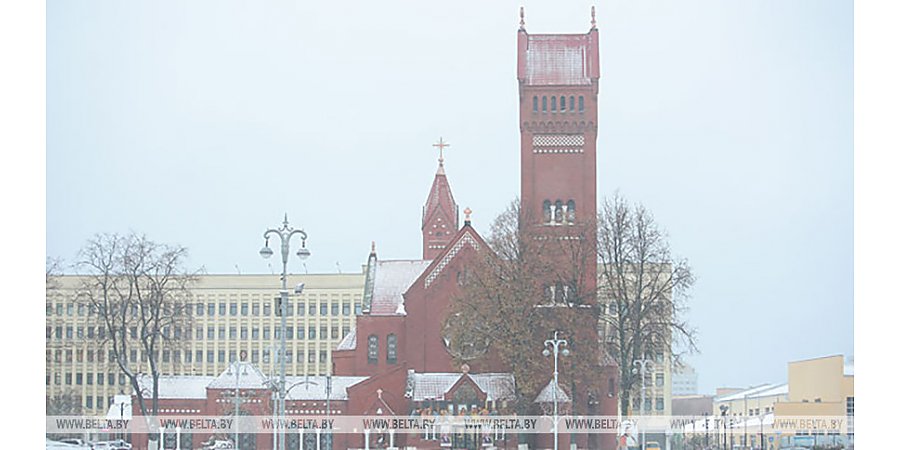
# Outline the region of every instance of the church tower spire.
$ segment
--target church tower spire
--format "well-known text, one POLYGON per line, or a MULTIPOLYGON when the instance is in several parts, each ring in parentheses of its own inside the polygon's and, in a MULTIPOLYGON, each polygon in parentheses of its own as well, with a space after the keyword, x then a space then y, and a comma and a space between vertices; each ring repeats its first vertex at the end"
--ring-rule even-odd
POLYGON ((423 259, 429 260, 435 258, 451 240, 458 230, 458 206, 453 197, 445 171, 443 154, 444 148, 451 146, 441 138, 434 146, 439 149, 439 162, 429 194, 423 209, 422 224, 423 252, 423 259))

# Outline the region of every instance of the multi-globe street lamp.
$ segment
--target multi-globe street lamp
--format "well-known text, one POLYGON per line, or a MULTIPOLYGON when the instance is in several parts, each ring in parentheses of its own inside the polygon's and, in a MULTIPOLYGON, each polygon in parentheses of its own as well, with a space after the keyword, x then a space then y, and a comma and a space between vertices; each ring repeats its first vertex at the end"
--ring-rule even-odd
MULTIPOLYGON (((640 374, 641 378, 641 404, 640 408, 641 410, 645 409, 646 397, 645 399, 646 385, 646 374, 648 370, 648 365, 652 371, 653 362, 647 358, 633 361, 634 368, 632 370, 632 374, 640 374)), ((645 445, 645 426, 640 427, 640 446, 639 448, 643 450, 645 445)))
MULTIPOLYGON (((274 235, 280 238, 282 262, 280 301, 279 309, 281 318, 280 325, 279 372, 279 378, 277 389, 276 409, 277 413, 275 440, 273 447, 279 450, 284 450, 285 446, 284 426, 285 414, 285 403, 286 393, 285 389, 286 377, 286 363, 285 359, 286 345, 286 318, 288 298, 287 283, 287 264, 290 251, 290 240, 295 235, 301 235, 301 247, 296 254, 302 261, 310 257, 310 252, 306 247, 307 234, 303 230, 290 227, 286 214, 281 228, 270 228, 264 232, 265 246, 258 252, 264 259, 272 256, 274 252, 268 245, 270 236, 274 235)), ((299 293, 302 293, 302 285, 298 285, 299 293)))
POLYGON ((558 450, 558 399, 557 390, 559 389, 558 378, 558 357, 560 353, 564 356, 569 356, 569 351, 567 348, 567 340, 558 338, 558 331, 554 331, 554 335, 552 339, 544 340, 545 347, 542 353, 545 357, 549 357, 552 349, 553 361, 554 361, 553 384, 554 384, 552 392, 553 396, 553 407, 554 421, 553 425, 554 441, 554 450, 558 450))

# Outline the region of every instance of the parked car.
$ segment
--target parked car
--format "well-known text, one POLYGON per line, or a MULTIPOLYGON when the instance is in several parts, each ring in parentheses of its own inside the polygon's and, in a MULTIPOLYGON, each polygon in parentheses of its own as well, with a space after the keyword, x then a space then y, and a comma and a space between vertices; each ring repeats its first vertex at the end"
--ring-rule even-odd
POLYGON ((131 444, 122 439, 117 439, 109 442, 114 446, 115 450, 129 450, 133 447, 132 446, 131 444))
POLYGON ((46 450, 87 450, 91 449, 91 446, 80 439, 65 439, 58 441, 48 440, 46 442, 46 450))
POLYGON ((121 439, 117 440, 97 442, 93 444, 93 450, 131 450, 132 446, 128 443, 121 439))
POLYGON ((221 450, 234 449, 233 443, 229 440, 211 440, 203 444, 202 450, 221 450))
POLYGON ((658 442, 654 441, 648 441, 645 445, 645 450, 661 450, 660 444, 658 442))

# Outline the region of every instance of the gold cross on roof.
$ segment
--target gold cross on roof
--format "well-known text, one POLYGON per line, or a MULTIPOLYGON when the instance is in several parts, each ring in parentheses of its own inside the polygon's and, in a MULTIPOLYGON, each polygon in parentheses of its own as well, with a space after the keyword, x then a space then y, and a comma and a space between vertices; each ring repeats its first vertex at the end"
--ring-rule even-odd
POLYGON ((443 149, 450 146, 450 144, 444 142, 442 137, 440 137, 439 142, 432 145, 435 147, 439 148, 439 163, 442 164, 443 162, 443 149))

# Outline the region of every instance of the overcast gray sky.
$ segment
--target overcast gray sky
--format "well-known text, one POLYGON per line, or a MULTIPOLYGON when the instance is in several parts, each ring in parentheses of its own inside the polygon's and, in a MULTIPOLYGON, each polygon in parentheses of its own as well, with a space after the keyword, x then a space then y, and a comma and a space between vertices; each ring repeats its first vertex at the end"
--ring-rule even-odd
MULTIPOLYGON (((480 232, 519 192, 516 55, 519 2, 463 0, 448 3, 394 0, 373 2, 207 1, 47 1, 47 254, 71 261, 84 241, 96 232, 142 231, 157 241, 185 244, 191 251, 191 264, 218 273, 268 273, 269 267, 257 254, 265 227, 278 225, 284 213, 310 233, 311 272, 358 271, 374 239, 382 258, 420 258, 420 214, 437 162, 432 144, 441 136, 451 143, 446 155, 447 171, 457 202, 474 210, 473 223, 480 232)), ((601 198, 616 191, 647 206, 669 233, 674 252, 690 260, 698 277, 689 318, 700 331, 701 353, 688 359, 699 371, 701 389, 786 381, 786 361, 853 351, 853 180, 852 176, 853 2, 817 0, 730 2, 699 0, 647 2, 607 0, 595 4, 603 48, 598 149, 598 187, 601 198)), ((527 29, 532 33, 588 31, 590 1, 525 1, 527 29)))

